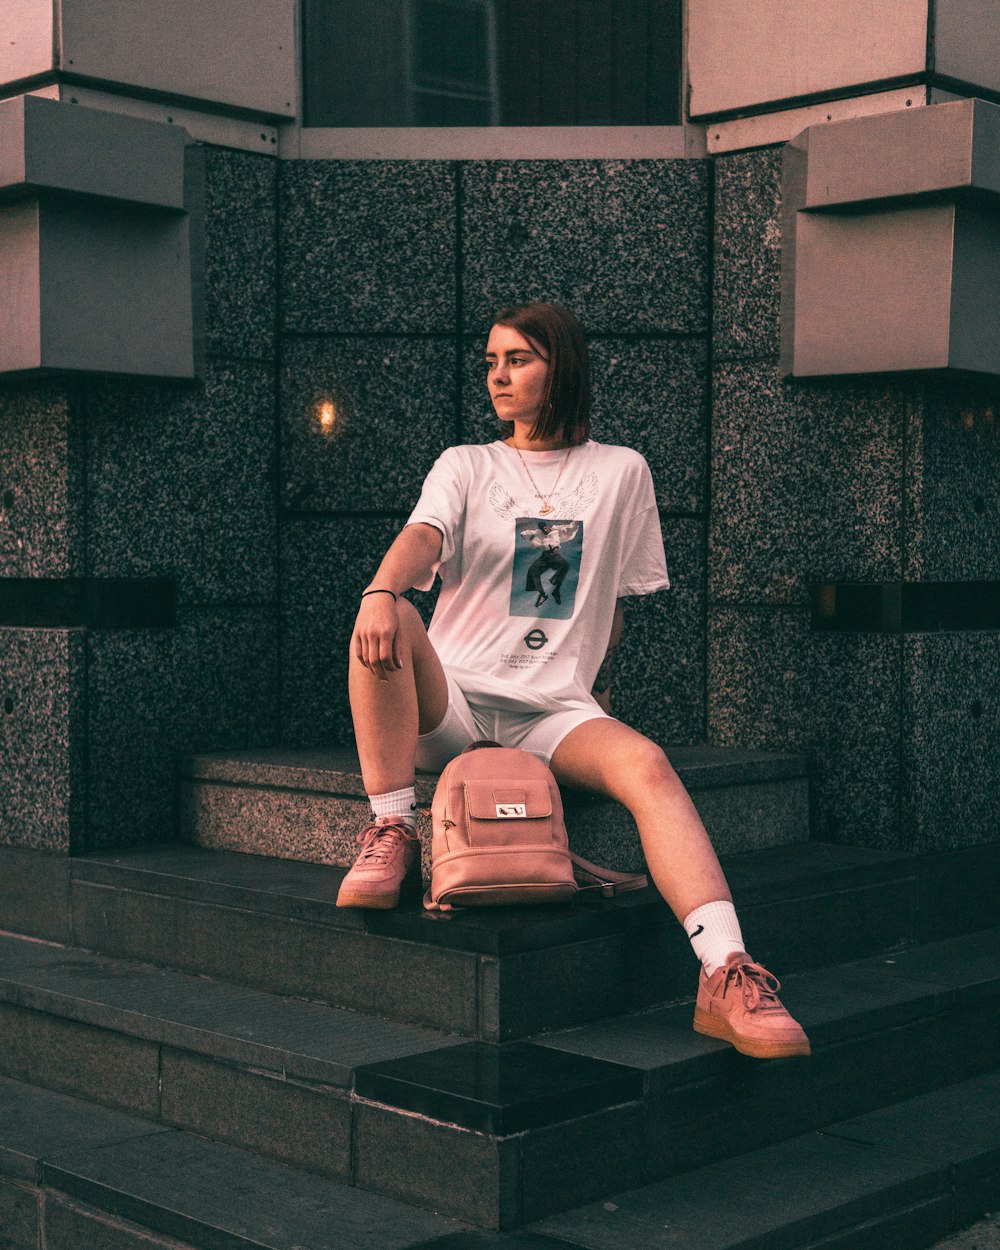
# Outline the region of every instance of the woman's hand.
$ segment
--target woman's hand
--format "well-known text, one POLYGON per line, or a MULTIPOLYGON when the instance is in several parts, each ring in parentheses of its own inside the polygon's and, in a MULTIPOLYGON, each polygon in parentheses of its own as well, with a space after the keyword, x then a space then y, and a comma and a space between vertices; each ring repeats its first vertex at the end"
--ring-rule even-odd
POLYGON ((391 673, 403 667, 398 654, 399 616, 395 598, 388 593, 369 594, 362 598, 352 637, 352 651, 359 661, 380 680, 387 681, 391 673))
POLYGON ((418 522, 405 526, 390 547, 369 585, 370 590, 377 593, 365 593, 362 597, 351 641, 351 654, 379 680, 387 681, 392 673, 404 668, 400 656, 399 635, 400 625, 396 594, 429 581, 441 556, 443 537, 441 529, 426 523, 418 522))

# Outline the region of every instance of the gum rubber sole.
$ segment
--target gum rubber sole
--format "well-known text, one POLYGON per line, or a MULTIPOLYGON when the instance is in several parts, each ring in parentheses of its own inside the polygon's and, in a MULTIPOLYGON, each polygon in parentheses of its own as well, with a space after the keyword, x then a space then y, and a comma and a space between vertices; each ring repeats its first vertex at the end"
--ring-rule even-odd
POLYGON ((784 1058, 810 1055, 811 1049, 808 1040, 785 1042, 748 1038, 736 1033, 726 1019, 711 1014, 696 1006, 693 1024, 694 1030, 700 1034, 728 1042, 739 1052, 750 1057, 759 1058, 784 1058))
POLYGON ((336 906, 344 908, 361 908, 386 910, 395 908, 399 902, 399 893, 393 894, 368 894, 352 892, 342 893, 338 895, 336 906))

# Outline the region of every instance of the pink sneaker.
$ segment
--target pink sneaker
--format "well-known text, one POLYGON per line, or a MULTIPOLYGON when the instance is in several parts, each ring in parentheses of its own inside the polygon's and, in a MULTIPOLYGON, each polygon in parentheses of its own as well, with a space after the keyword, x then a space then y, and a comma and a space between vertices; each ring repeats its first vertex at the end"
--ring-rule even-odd
POLYGON ((759 1058, 776 1058, 810 1054, 810 1045, 806 1034, 783 1006, 777 996, 781 984, 775 976, 741 951, 729 954, 725 965, 709 977, 701 970, 693 1026, 698 1033, 730 1042, 740 1053, 759 1058))
POLYGON ((362 850, 341 884, 337 900, 337 907, 355 908, 391 909, 398 904, 401 885, 419 858, 419 840, 406 823, 389 816, 378 818, 362 830, 356 838, 362 850))

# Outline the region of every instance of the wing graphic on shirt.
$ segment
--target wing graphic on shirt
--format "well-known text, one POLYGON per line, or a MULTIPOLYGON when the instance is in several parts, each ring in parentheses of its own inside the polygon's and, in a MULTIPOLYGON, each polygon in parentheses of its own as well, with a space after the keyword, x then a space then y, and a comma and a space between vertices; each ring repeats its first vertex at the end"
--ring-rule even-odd
POLYGON ((597 496, 599 484, 596 473, 592 471, 586 475, 574 491, 563 497, 559 497, 553 509, 560 515, 569 518, 578 518, 586 512, 597 496))
POLYGON ((490 488, 489 495, 489 503, 500 518, 505 521, 514 521, 520 512, 519 506, 516 501, 504 487, 499 482, 494 481, 490 488))

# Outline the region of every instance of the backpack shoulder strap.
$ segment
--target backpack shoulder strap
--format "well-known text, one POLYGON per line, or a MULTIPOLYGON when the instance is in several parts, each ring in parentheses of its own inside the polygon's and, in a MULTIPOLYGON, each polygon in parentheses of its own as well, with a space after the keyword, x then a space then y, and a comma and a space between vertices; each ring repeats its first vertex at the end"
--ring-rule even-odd
POLYGON ((608 897, 627 892, 645 889, 649 883, 646 874, 623 873, 593 864, 571 851, 570 855, 574 868, 574 877, 580 885, 581 890, 592 889, 600 889, 603 897, 608 897))

